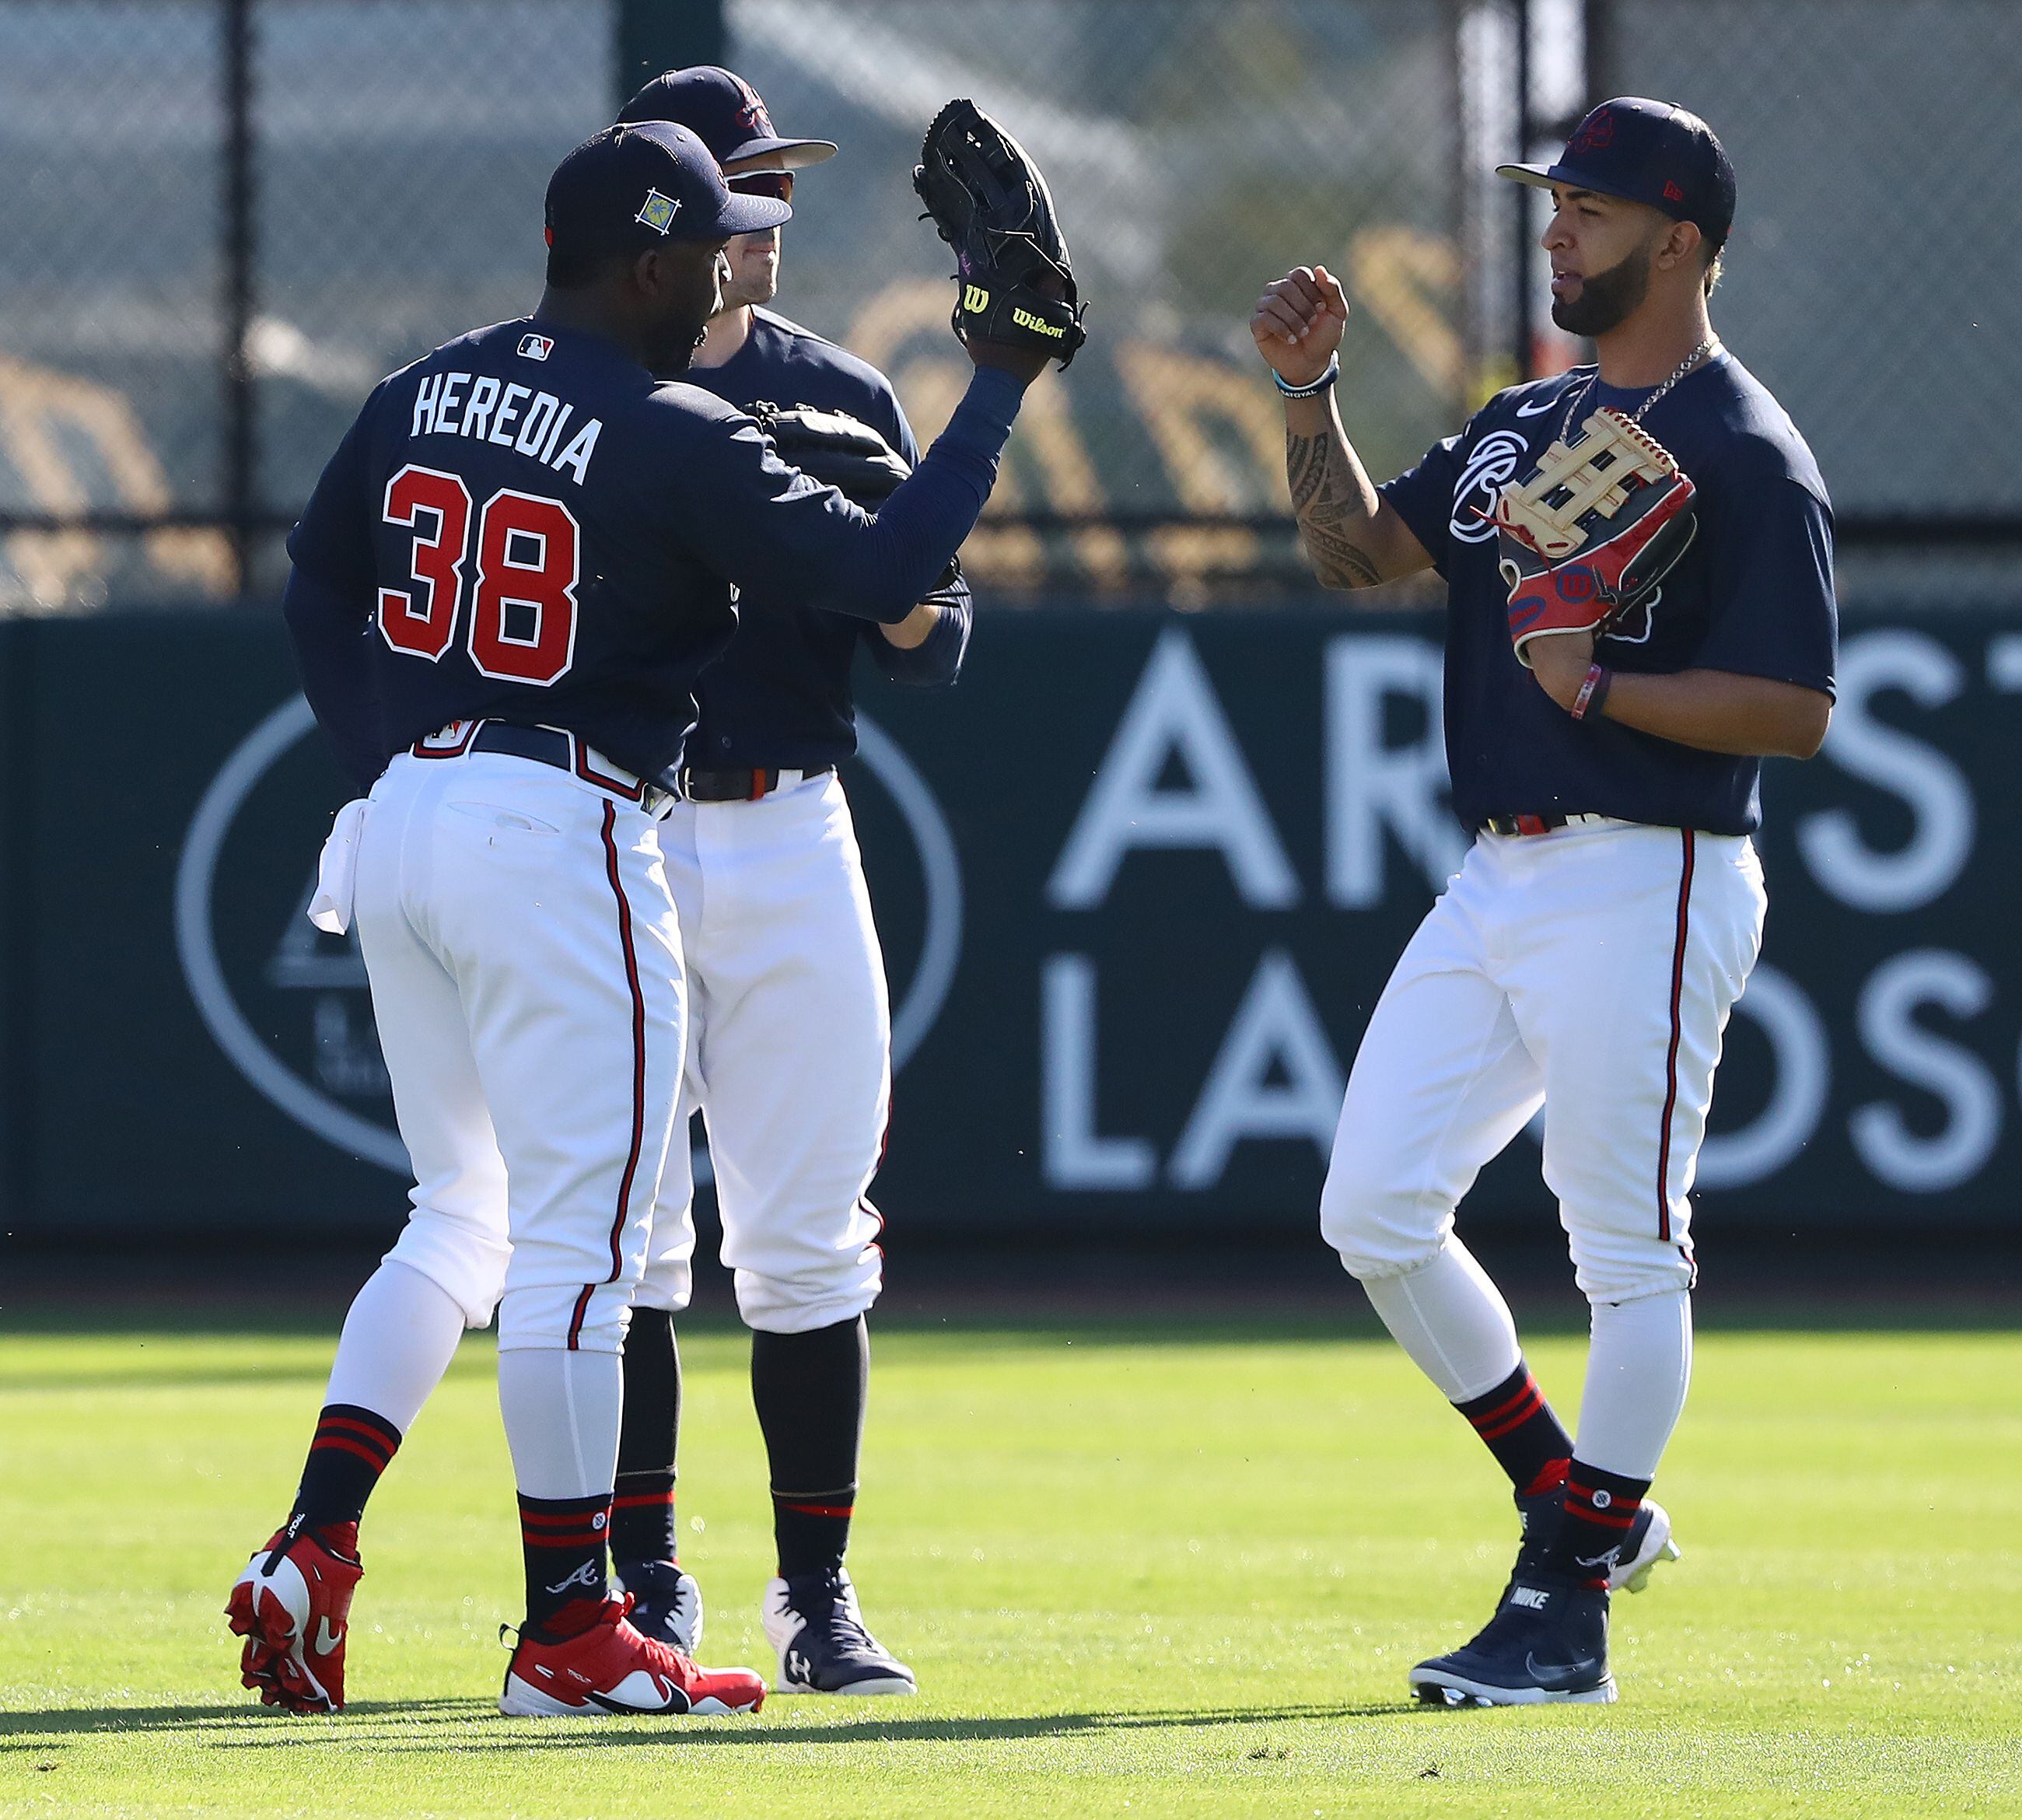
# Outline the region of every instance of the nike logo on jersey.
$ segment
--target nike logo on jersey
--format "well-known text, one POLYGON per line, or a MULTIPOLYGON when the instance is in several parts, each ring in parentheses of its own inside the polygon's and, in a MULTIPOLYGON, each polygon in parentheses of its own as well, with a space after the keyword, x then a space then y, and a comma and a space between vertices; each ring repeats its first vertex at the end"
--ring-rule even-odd
POLYGON ((1512 1605, 1533 1610, 1543 1610, 1549 1604, 1550 1594, 1545 1590, 1532 1588, 1518 1587, 1510 1592, 1509 1601, 1512 1605))
POLYGON ((1542 415, 1552 410, 1560 400, 1556 397, 1539 400, 1534 404, 1520 404, 1516 408, 1516 415, 1520 417, 1527 418, 1542 415))
POLYGON ((420 384, 414 400, 410 435, 453 435, 512 450, 559 473, 568 472, 579 487, 585 483, 587 468, 603 427, 600 418, 587 418, 566 436, 575 408, 548 392, 485 375, 452 371, 429 375, 420 384))
POLYGON ((327 1656, 341 1646, 344 1642, 345 1632, 341 1628, 334 1628, 327 1615, 319 1618, 311 1642, 311 1649, 319 1656, 327 1656))

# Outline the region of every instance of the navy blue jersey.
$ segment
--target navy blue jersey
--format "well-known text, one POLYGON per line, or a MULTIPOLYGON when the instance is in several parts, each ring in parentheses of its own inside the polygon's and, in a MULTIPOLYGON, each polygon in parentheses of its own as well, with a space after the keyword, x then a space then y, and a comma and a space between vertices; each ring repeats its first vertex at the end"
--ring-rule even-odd
POLYGON ((838 492, 782 464, 750 418, 694 386, 662 383, 604 338, 523 319, 472 332, 381 383, 329 464, 289 543, 294 566, 284 602, 311 702, 353 776, 369 783, 390 756, 452 719, 486 717, 568 729, 639 775, 670 781, 694 720, 695 677, 732 638, 737 588, 793 594, 826 612, 896 623, 936 582, 987 496, 1022 389, 1007 374, 980 371, 944 436, 874 520, 838 492))
MULTIPOLYGON (((689 749, 695 764, 724 768, 816 767, 845 759, 856 750, 852 665, 860 646, 892 681, 923 685, 951 682, 958 672, 970 630, 971 608, 966 585, 958 582, 928 597, 944 608, 940 623, 919 647, 901 651, 874 625, 814 609, 795 598, 750 588, 740 601, 738 630, 724 652, 697 681, 699 720, 689 749)), ((735 354, 718 367, 692 369, 687 379, 743 409, 765 400, 787 409, 801 404, 847 413, 874 428, 912 465, 919 459, 913 432, 887 379, 872 365, 772 311, 754 309, 750 335, 735 354)))
MULTIPOLYGON (((1470 828, 1491 816, 1582 812, 1724 834, 1751 833, 1760 823, 1759 759, 1703 752, 1600 718, 1576 722, 1553 702, 1513 656, 1494 527, 1484 521, 1503 484, 1527 473, 1571 412, 1580 422, 1601 405, 1633 411, 1652 392, 1602 386, 1589 367, 1502 392, 1412 470, 1378 489, 1403 518, 1449 585, 1444 692, 1446 740, 1455 811, 1470 828)), ((1599 644, 1597 660, 1622 672, 1669 673, 1699 667, 1833 690, 1836 641, 1830 501, 1811 451, 1773 397, 1737 361, 1725 353, 1690 375, 1648 411, 1642 422, 1696 485, 1697 535, 1651 602, 1599 644)))

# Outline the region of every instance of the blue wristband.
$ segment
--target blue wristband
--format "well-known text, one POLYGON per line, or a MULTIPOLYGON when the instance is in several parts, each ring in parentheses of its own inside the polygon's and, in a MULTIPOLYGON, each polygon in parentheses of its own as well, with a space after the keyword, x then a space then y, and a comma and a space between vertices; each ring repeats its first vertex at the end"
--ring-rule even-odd
POLYGON ((1318 396, 1333 387, 1339 375, 1340 364, 1338 353, 1330 357, 1327 367, 1316 380, 1301 386, 1290 386, 1274 369, 1270 369, 1272 378, 1278 389, 1287 398, 1308 398, 1318 396))

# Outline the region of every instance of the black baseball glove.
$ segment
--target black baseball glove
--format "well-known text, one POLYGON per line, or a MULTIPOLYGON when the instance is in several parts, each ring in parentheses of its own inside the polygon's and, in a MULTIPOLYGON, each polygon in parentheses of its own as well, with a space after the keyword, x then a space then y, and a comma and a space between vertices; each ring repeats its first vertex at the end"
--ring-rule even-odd
POLYGON ((908 464, 874 427, 846 413, 820 410, 802 404, 787 407, 762 400, 752 406, 752 415, 771 440, 783 461, 835 488, 860 506, 873 512, 911 472, 908 464))
MULTIPOLYGON (((873 514, 912 470, 902 455, 872 426, 850 415, 800 404, 785 407, 763 400, 752 405, 750 412, 783 462, 836 488, 856 505, 873 514)), ((962 581, 958 557, 952 558, 928 599, 952 600, 962 581)))
POLYGON ((940 236, 955 250, 958 295, 952 322, 958 336, 1040 349, 1068 364, 1086 338, 1070 258, 1044 177, 1015 140, 969 100, 954 100, 946 105, 928 128, 913 183, 940 236))

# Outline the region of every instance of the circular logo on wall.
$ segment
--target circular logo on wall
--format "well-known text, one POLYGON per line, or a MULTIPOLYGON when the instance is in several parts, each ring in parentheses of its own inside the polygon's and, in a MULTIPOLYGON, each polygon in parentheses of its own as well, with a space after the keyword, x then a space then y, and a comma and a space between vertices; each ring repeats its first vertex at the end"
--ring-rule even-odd
MULTIPOLYGON (((367 974, 356 934, 328 936, 308 922, 320 837, 334 808, 330 766, 307 701, 298 694, 271 712, 229 755, 200 799, 185 836, 176 882, 174 915, 178 957, 193 1000, 214 1040, 250 1085, 299 1124, 341 1149, 405 1177, 411 1166, 394 1124, 389 1084, 374 1029, 367 974)), ((892 1015, 893 1068, 901 1069, 929 1033, 947 998, 960 956, 963 914, 962 878, 954 839, 932 788, 894 740, 873 722, 859 718, 860 758, 908 840, 921 901, 916 959, 892 1015)))

